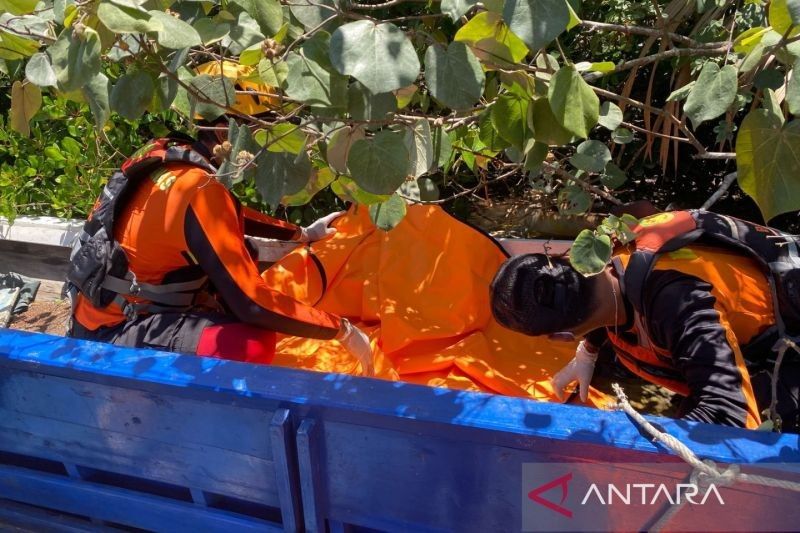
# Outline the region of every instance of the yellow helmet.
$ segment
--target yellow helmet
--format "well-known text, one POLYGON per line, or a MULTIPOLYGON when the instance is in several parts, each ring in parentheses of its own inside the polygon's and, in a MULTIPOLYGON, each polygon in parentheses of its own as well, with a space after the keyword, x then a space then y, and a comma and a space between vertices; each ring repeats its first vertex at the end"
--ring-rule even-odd
POLYGON ((235 101, 231 107, 241 114, 248 115, 256 115, 280 108, 280 99, 274 96, 268 96, 258 93, 275 93, 276 89, 260 82, 254 68, 250 66, 245 66, 233 61, 225 60, 223 61, 211 61, 198 66, 194 69, 198 75, 223 76, 230 79, 237 91, 255 91, 251 94, 237 93, 235 101))

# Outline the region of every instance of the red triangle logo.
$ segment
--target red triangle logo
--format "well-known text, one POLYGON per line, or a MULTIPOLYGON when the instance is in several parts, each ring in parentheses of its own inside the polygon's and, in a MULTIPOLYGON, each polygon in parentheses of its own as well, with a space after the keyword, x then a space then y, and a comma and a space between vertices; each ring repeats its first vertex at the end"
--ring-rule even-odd
POLYGON ((546 507, 551 510, 572 519, 573 514, 570 510, 562 506, 568 495, 568 484, 572 477, 572 473, 568 473, 536 488, 528 493, 528 498, 537 503, 546 507), (554 503, 553 501, 543 498, 542 494, 547 492, 557 487, 561 487, 561 498, 559 503, 554 503))

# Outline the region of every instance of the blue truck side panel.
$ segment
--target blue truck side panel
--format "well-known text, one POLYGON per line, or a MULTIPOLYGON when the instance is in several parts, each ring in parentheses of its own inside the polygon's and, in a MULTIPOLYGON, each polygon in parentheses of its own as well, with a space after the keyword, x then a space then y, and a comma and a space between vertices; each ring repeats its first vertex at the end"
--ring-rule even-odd
MULTIPOLYGON (((523 493, 522 464, 571 462, 676 463, 680 460, 642 435, 624 414, 485 394, 247 364, 108 345, 10 330, 0 330, 0 499, 0 519, 19 520, 29 508, 32 521, 91 519, 86 528, 120 525, 168 531, 284 528, 288 531, 344 530, 351 526, 388 530, 499 531, 519 529, 523 493)), ((699 456, 723 463, 758 464, 786 476, 785 463, 800 463, 798 436, 749 431, 653 417, 652 422, 689 445, 699 456)))

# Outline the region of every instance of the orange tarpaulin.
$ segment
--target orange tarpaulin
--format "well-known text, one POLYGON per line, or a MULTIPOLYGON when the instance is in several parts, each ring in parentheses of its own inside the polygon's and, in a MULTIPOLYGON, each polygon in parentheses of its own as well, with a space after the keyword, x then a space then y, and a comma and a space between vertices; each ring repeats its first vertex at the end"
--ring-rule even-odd
MULTIPOLYGON (((548 378, 572 358, 576 344, 523 336, 502 327, 492 319, 489 301, 489 284, 506 255, 494 240, 449 216, 440 207, 415 205, 396 228, 388 232, 377 229, 371 222, 366 208, 355 208, 333 223, 338 231, 331 239, 295 250, 262 274, 272 287, 314 307, 346 317, 371 337, 377 378, 555 401, 548 378)), ((274 364, 327 372, 360 374, 360 364, 335 341, 281 337, 274 364)), ((588 402, 599 407, 607 404, 607 397, 593 389, 588 402)))

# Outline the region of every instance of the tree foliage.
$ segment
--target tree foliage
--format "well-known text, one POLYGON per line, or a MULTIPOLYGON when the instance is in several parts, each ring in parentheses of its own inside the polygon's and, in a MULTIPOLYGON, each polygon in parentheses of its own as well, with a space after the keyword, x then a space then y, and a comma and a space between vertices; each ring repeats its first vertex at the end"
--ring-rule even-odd
MULTIPOLYGON (((800 0, 597 2, 573 0, 446 0, 423 3, 417 0, 213 0, 201 1, 141 0, 15 0, 0 3, 0 68, 11 84, 8 125, 25 137, 41 113, 41 98, 75 102, 90 108, 100 140, 108 136, 110 120, 139 120, 177 109, 189 129, 198 116, 210 121, 227 113, 237 119, 229 128, 233 148, 220 168, 220 180, 233 186, 244 181, 268 205, 299 205, 327 188, 342 199, 367 205, 378 226, 389 229, 402 219, 407 201, 439 201, 472 194, 504 179, 528 183, 564 215, 582 215, 597 207, 618 202, 615 191, 626 183, 626 158, 657 157, 664 170, 682 154, 704 159, 736 161, 743 189, 758 203, 766 219, 800 208, 797 129, 790 115, 800 111, 800 75, 792 75, 800 58, 800 0), (224 59, 250 66, 250 82, 265 84, 272 111, 268 116, 241 115, 231 109, 237 95, 251 90, 222 75, 197 74, 195 66, 224 59), (642 78, 647 90, 633 93, 642 78)), ((582 234, 579 249, 587 251, 583 272, 602 262, 618 232, 616 226, 582 234)))

